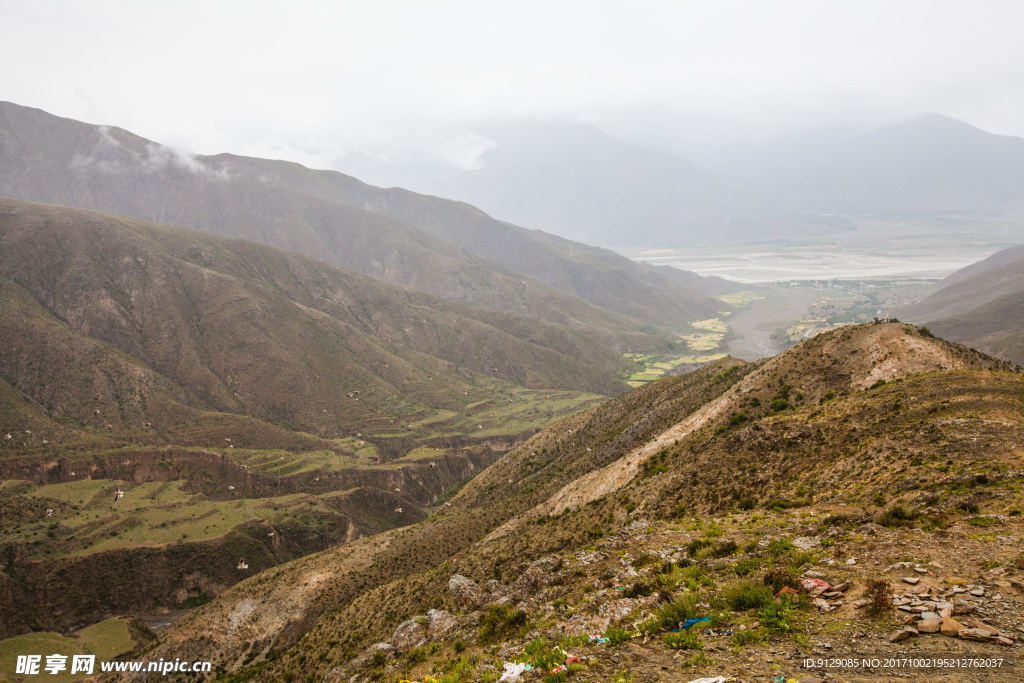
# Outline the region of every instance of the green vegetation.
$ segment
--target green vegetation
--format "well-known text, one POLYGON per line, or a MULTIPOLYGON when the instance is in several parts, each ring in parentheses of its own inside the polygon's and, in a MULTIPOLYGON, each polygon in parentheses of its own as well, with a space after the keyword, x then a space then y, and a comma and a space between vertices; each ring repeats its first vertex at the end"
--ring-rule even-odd
MULTIPOLYGON (((43 654, 58 653, 70 656, 77 654, 91 654, 96 656, 98 660, 109 660, 136 647, 137 643, 132 636, 125 618, 113 618, 94 624, 79 631, 70 637, 55 633, 40 632, 17 636, 0 641, 0 672, 9 673, 14 672, 17 656, 29 653, 43 654)), ((69 670, 56 674, 45 673, 46 680, 62 682, 81 680, 85 675, 79 674, 71 676, 69 670)))
POLYGON ((529 629, 529 620, 527 614, 521 610, 516 610, 506 605, 489 606, 482 617, 478 635, 481 643, 489 643, 517 637, 529 629))
POLYGON ((667 647, 674 650, 703 650, 704 644, 693 630, 686 630, 675 633, 667 633, 664 637, 664 641, 667 647))

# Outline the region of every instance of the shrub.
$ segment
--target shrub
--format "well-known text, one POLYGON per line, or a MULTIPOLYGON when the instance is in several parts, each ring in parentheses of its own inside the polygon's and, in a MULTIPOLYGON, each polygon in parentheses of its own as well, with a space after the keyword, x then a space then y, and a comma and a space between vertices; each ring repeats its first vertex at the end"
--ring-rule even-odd
POLYGON ((676 650, 702 650, 704 646, 697 634, 692 630, 687 630, 674 633, 667 633, 664 638, 665 643, 668 648, 676 650))
POLYGON ((717 558, 727 557, 728 556, 734 554, 738 551, 739 547, 733 540, 726 540, 724 541, 720 541, 715 548, 708 553, 709 556, 717 558))
POLYGON ((640 581, 635 583, 624 591, 624 597, 631 598, 644 597, 650 595, 652 591, 652 587, 645 582, 640 581))
POLYGON ((764 585, 749 581, 744 581, 725 590, 722 597, 729 608, 735 611, 743 611, 762 608, 774 600, 774 593, 764 585))
POLYGON ((775 633, 789 633, 796 629, 790 622, 791 614, 796 611, 796 605, 785 596, 780 602, 773 601, 759 609, 757 615, 761 625, 769 631, 775 633))
POLYGON ((780 398, 778 398, 773 400, 770 407, 772 411, 777 412, 787 409, 789 405, 787 400, 780 398))
POLYGON ((741 499, 738 503, 738 509, 742 511, 747 511, 751 510, 755 508, 757 504, 757 499, 750 496, 748 496, 741 499))
POLYGON ((487 644, 501 640, 505 640, 521 635, 527 631, 529 624, 527 614, 521 610, 514 610, 506 605, 491 605, 482 617, 479 632, 479 639, 482 644, 487 644))
POLYGON ((699 597, 692 592, 663 605, 654 611, 653 615, 639 627, 644 634, 658 633, 663 630, 678 629, 681 623, 698 616, 700 601, 699 597))
POLYGON ((466 644, 461 640, 456 640, 453 645, 453 648, 456 653, 460 653, 466 650, 466 644))
POLYGON ((733 646, 740 647, 751 644, 755 644, 763 642, 765 639, 765 635, 754 630, 742 630, 734 633, 730 641, 733 646))
POLYGON ((776 538, 771 540, 770 540, 766 548, 766 552, 769 557, 776 559, 780 557, 787 552, 796 548, 788 538, 776 538))
POLYGON ((708 666, 714 663, 704 652, 698 652, 689 660, 682 663, 683 668, 687 668, 695 666, 708 666))
POLYGON ((796 575, 790 569, 783 567, 775 567, 764 574, 763 581, 764 585, 770 589, 774 595, 784 587, 797 588, 799 584, 796 575))
POLYGON ((714 586, 714 580, 709 576, 697 565, 690 565, 680 570, 679 575, 688 590, 695 591, 704 586, 714 586))
POLYGON ((539 654, 548 648, 548 642, 544 636, 531 641, 523 648, 526 655, 534 656, 539 654))
POLYGON ((734 573, 738 576, 744 576, 748 575, 760 567, 760 560, 757 558, 746 558, 738 561, 733 568, 734 573))
POLYGON ((604 636, 608 639, 607 647, 614 647, 632 638, 632 633, 624 629, 613 627, 608 627, 605 632, 604 636))
POLYGON ((688 555, 696 557, 702 549, 714 546, 714 541, 707 538, 701 538, 692 540, 687 546, 688 555))
POLYGON ((907 526, 917 518, 918 514, 916 510, 899 503, 893 503, 878 517, 877 521, 880 525, 892 528, 893 527, 907 526))
POLYGON ((869 581, 865 595, 870 602, 867 610, 869 614, 876 616, 883 614, 891 610, 892 589, 888 581, 884 579, 874 579, 869 581))

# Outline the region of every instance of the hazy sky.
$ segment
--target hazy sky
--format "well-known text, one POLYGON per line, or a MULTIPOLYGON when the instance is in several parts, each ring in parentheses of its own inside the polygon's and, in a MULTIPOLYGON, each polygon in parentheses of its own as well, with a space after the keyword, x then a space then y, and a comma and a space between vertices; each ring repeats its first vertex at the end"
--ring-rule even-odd
POLYGON ((325 168, 347 152, 366 148, 387 154, 406 150, 467 166, 487 144, 463 130, 464 121, 511 115, 587 120, 627 137, 773 135, 820 125, 870 125, 897 121, 930 111, 958 118, 993 132, 1024 136, 1024 4, 1018 0, 957 2, 842 1, 560 2, 497 1, 333 2, 174 2, 0 0, 0 98, 89 122, 118 125, 150 138, 201 153, 228 151, 290 159, 325 168))

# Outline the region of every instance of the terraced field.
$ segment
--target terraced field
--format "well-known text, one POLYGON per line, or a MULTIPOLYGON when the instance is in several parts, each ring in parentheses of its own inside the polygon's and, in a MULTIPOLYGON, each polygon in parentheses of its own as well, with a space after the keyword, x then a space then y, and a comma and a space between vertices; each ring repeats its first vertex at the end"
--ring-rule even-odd
POLYGON ((201 494, 188 493, 188 481, 151 482, 135 486, 129 482, 114 480, 85 480, 37 487, 29 481, 7 481, 5 489, 12 494, 15 490, 29 501, 21 512, 21 523, 14 519, 0 526, 0 544, 20 543, 31 549, 34 556, 50 559, 79 556, 126 547, 151 547, 188 540, 200 540, 218 537, 247 522, 261 520, 274 527, 291 522, 309 523, 313 518, 330 514, 331 509, 319 496, 310 494, 291 494, 266 498, 243 498, 224 500, 211 500, 201 494), (123 491, 123 497, 114 501, 115 490, 123 491), (37 521, 26 518, 34 513, 37 521))
POLYGON ((30 653, 43 655, 45 664, 45 656, 54 653, 59 653, 68 657, 67 670, 53 674, 43 671, 41 675, 48 681, 66 683, 83 679, 83 674, 70 675, 70 662, 73 655, 88 654, 95 655, 98 662, 110 660, 133 649, 137 644, 138 632, 132 628, 128 618, 113 618, 89 626, 69 636, 51 632, 40 632, 22 635, 0 641, 0 681, 16 680, 22 677, 10 678, 5 675, 15 670, 17 656, 30 653))

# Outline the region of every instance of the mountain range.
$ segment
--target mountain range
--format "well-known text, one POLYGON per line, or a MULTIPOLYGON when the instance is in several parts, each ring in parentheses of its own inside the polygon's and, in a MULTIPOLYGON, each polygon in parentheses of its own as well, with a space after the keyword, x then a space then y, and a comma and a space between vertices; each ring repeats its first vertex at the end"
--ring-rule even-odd
MULTIPOLYGON (((180 422, 190 409, 245 415, 334 438, 371 422, 418 412, 424 408, 457 410, 489 393, 485 382, 498 380, 526 387, 576 389, 611 395, 625 390, 622 356, 584 332, 516 314, 469 307, 410 289, 384 283, 299 254, 236 239, 89 211, 3 199, 0 205, 0 274, 5 305, 0 373, 50 414, 85 423, 137 429, 149 421, 158 432, 180 422)), ((653 342, 639 333, 623 333, 618 343, 626 346, 653 342)))
POLYGON ((791 137, 763 145, 740 149, 717 160, 710 154, 706 159, 720 172, 727 173, 776 194, 790 198, 816 210, 903 217, 942 214, 1020 214, 1024 209, 1024 138, 989 133, 967 123, 937 114, 929 114, 910 120, 857 133, 819 133, 791 137))
POLYGON ((354 172, 477 205, 496 216, 577 240, 624 247, 729 244, 810 237, 829 228, 826 222, 799 211, 795 204, 775 197, 748 184, 703 169, 676 155, 625 143, 588 124, 553 121, 510 121, 480 124, 471 129, 495 145, 480 156, 477 168, 464 170, 436 165, 408 165, 352 159, 347 162, 354 172))
MULTIPOLYGON (((496 220, 472 206, 397 189, 382 190, 335 172, 310 170, 297 164, 239 157, 233 155, 195 156, 138 137, 121 129, 85 124, 9 103, 0 103, 0 196, 98 210, 240 238, 305 253, 385 281, 414 288, 469 305, 524 314, 548 321, 588 328, 596 334, 610 326, 669 328, 712 315, 723 306, 692 286, 616 254, 496 220)), ((712 280, 709 291, 729 286, 712 280)))

